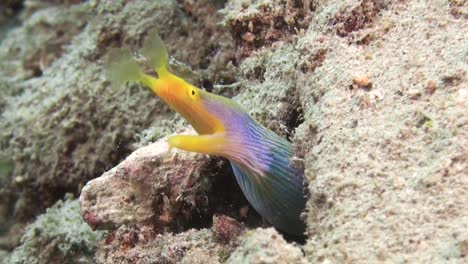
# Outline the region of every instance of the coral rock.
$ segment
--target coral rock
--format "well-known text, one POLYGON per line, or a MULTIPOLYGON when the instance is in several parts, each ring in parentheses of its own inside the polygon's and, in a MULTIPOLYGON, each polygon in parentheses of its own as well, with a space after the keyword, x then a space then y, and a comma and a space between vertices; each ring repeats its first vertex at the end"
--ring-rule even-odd
POLYGON ((272 263, 308 263, 305 258, 300 248, 292 244, 288 244, 276 230, 272 228, 264 229, 259 228, 245 234, 240 246, 234 251, 228 261, 228 263, 265 263, 263 264, 272 263))
POLYGON ((213 242, 212 238, 212 232, 208 229, 203 229, 199 230, 191 229, 179 234, 167 233, 155 235, 153 230, 148 227, 143 227, 139 228, 126 226, 122 226, 110 234, 107 240, 103 241, 95 257, 95 263, 163 263, 167 264, 178 263, 188 263, 193 264, 200 263, 219 263, 231 250, 213 242))
POLYGON ((102 237, 103 231, 93 231, 82 220, 79 213, 79 205, 78 200, 73 200, 71 196, 67 196, 65 200, 57 202, 54 206, 48 209, 46 213, 38 217, 36 221, 27 227, 24 234, 21 239, 21 245, 14 250, 11 255, 6 258, 4 262, 0 261, 0 263, 84 263, 91 263, 96 249, 97 241, 102 237))
POLYGON ((234 219, 224 215, 215 215, 213 218, 213 229, 215 238, 219 241, 225 243, 230 243, 234 242, 237 238, 244 230, 244 226, 238 222, 234 219))
POLYGON ((168 229, 180 227, 184 221, 190 218, 193 209, 206 207, 204 195, 209 188, 209 181, 203 181, 202 169, 209 158, 203 155, 170 149, 164 138, 155 143, 139 149, 134 152, 121 163, 98 178, 91 181, 83 188, 80 198, 82 215, 86 222, 95 229, 112 229, 127 223, 153 223, 157 228, 168 229), (179 216, 176 227, 174 221, 179 216))

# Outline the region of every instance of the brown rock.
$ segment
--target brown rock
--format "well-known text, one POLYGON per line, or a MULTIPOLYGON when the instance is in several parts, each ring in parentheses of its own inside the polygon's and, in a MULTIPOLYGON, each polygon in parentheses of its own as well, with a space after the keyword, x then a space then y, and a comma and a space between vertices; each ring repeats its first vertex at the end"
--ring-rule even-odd
POLYGON ((431 95, 435 92, 436 88, 436 84, 434 80, 429 80, 425 89, 425 93, 428 95, 431 95))
POLYGON ((243 232, 244 228, 242 224, 238 222, 234 219, 224 215, 214 215, 213 218, 213 230, 215 238, 219 241, 226 244, 231 243, 243 232))
POLYGON ((353 83, 361 87, 368 87, 370 85, 370 81, 368 77, 366 76, 359 76, 361 77, 356 77, 352 79, 353 83))
POLYGON ((159 229, 178 228, 174 222, 179 225, 191 216, 193 209, 199 206, 204 208, 206 201, 204 195, 209 187, 208 181, 203 181, 202 169, 209 158, 204 155, 170 149, 164 138, 152 144, 138 149, 117 166, 101 176, 89 182, 83 189, 80 197, 82 216, 89 225, 96 229, 113 229, 121 225, 129 223, 135 224, 152 222, 159 229), (179 222, 173 220, 180 216, 179 222))
POLYGON ((461 257, 465 257, 468 256, 468 239, 466 240, 464 240, 459 243, 460 253, 461 253, 461 257))

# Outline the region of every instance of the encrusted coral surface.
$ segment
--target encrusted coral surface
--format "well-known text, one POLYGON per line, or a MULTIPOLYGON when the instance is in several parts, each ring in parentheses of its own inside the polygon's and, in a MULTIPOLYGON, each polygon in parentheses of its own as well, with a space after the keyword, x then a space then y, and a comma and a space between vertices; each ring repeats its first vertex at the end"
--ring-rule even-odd
POLYGON ((462 263, 468 259, 468 194, 465 189, 468 184, 468 103, 466 46, 468 34, 466 1, 309 0, 236 0, 220 1, 166 0, 162 1, 7 1, 8 11, 0 14, 0 21, 8 21, 0 30, 0 216, 0 256, 6 260, 51 263, 79 259, 103 263, 219 263, 391 262, 462 263), (102 59, 112 47, 127 46, 135 50, 139 48, 148 31, 156 27, 167 44, 173 68, 196 85, 233 98, 245 107, 259 122, 293 142, 297 154, 294 160, 304 167, 310 192, 307 215, 308 231, 303 246, 284 238, 272 228, 259 228, 258 218, 242 196, 225 162, 216 158, 176 151, 160 153, 146 152, 154 141, 173 132, 184 131, 186 124, 148 91, 134 85, 113 91, 104 77, 102 59), (23 226, 70 191, 77 196, 86 182, 99 176, 83 190, 82 216, 95 228, 110 229, 98 243, 96 233, 86 230, 94 238, 83 243, 68 239, 70 232, 86 227, 77 212, 77 201, 60 202, 23 232, 23 226), (39 227, 51 221, 65 228, 61 231, 39 227), (73 210, 72 222, 60 218, 73 210), (165 166, 159 167, 147 158, 153 157, 165 166), (30 234, 38 228, 44 232, 36 236, 30 234), (184 177, 163 177, 175 172, 184 177), (163 179, 184 179, 172 183, 163 179), (137 148, 144 147, 128 157, 137 148))
POLYGON ((377 15, 372 14, 372 24, 345 37, 321 33, 328 32, 329 24, 320 26, 321 17, 316 19, 316 28, 298 42, 298 48, 305 53, 315 53, 317 49, 326 48, 327 52, 321 65, 312 72, 299 73, 300 98, 306 122, 298 129, 298 137, 311 144, 305 154, 305 162, 311 196, 309 218, 310 238, 306 248, 310 260, 352 261, 427 262, 461 261, 466 255, 460 246, 468 235, 468 212, 464 207, 468 200, 466 188, 468 182, 467 173, 468 146, 466 97, 462 99, 467 83, 466 45, 468 29, 465 21, 450 14, 448 1, 409 1, 399 3, 380 1, 381 9, 377 15), (356 86, 352 79, 367 77, 372 84, 365 87, 356 86))
POLYGON ((198 264, 207 263, 217 263, 224 262, 231 250, 222 245, 213 241, 211 231, 207 229, 202 229, 198 230, 192 229, 180 234, 165 233, 163 234, 155 234, 151 228, 139 228, 124 226, 121 227, 108 236, 107 239, 102 241, 95 258, 96 263, 139 263, 143 264, 150 263, 166 263, 170 264, 174 263, 194 263, 198 264))
POLYGON ((82 221, 80 213, 80 205, 78 201, 69 197, 62 201, 58 202, 50 208, 48 208, 46 213, 37 218, 33 224, 29 225, 21 239, 21 245, 14 250, 10 256, 4 259, 4 263, 92 263, 98 241, 102 238, 103 232, 92 231, 90 227, 82 221))
POLYGON ((307 261, 299 247, 292 243, 287 243, 279 233, 273 228, 269 228, 265 229, 257 229, 247 232, 243 237, 240 245, 231 255, 227 262, 228 263, 250 263, 255 264, 266 263, 270 264, 277 263, 291 263, 302 264, 307 263, 307 261))

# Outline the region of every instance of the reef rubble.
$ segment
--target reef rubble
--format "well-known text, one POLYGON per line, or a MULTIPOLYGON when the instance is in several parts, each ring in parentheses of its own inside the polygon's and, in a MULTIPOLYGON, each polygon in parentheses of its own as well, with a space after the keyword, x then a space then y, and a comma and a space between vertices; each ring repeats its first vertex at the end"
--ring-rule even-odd
POLYGON ((397 1, 379 0, 267 0, 59 1, 16 0, 0 2, 0 263, 306 263, 381 262, 462 263, 468 262, 468 192, 468 128, 467 52, 468 34, 466 1, 414 0, 397 1), (225 159, 170 149, 164 139, 167 135, 188 131, 188 125, 150 92, 135 84, 129 84, 121 89, 112 89, 104 74, 103 59, 113 47, 126 46, 138 51, 146 35, 156 27, 168 47, 172 69, 199 87, 234 99, 262 124, 292 142, 296 153, 294 161, 304 168, 309 191, 307 210, 307 232, 303 241, 285 236, 262 221, 243 196, 225 159))

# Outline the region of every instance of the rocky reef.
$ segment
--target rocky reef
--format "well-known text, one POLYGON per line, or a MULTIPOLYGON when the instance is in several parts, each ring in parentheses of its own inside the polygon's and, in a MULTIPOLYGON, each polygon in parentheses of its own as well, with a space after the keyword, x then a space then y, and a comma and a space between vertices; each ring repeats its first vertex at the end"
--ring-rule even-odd
POLYGON ((0 257, 3 263, 308 263, 381 262, 460 263, 468 261, 468 197, 468 94, 467 81, 468 5, 466 1, 412 0, 398 1, 376 0, 278 0, 46 1, 28 0, 0 2, 0 257), (292 142, 296 153, 294 161, 304 168, 309 191, 306 238, 286 237, 263 221, 243 196, 226 161, 220 158, 169 149, 164 137, 174 133, 192 133, 189 126, 148 90, 135 84, 113 90, 104 73, 103 60, 112 48, 125 46, 138 50, 149 31, 157 29, 167 45, 172 69, 192 83, 209 91, 232 98, 244 106, 259 122, 292 142))
POLYGON ((6 258, 4 262, 11 263, 92 263, 97 244, 101 238, 103 232, 93 232, 89 226, 83 222, 80 216, 80 205, 77 200, 73 200, 71 195, 68 195, 64 201, 59 201, 47 210, 45 214, 39 216, 35 221, 26 228, 20 242, 21 244, 6 258))

